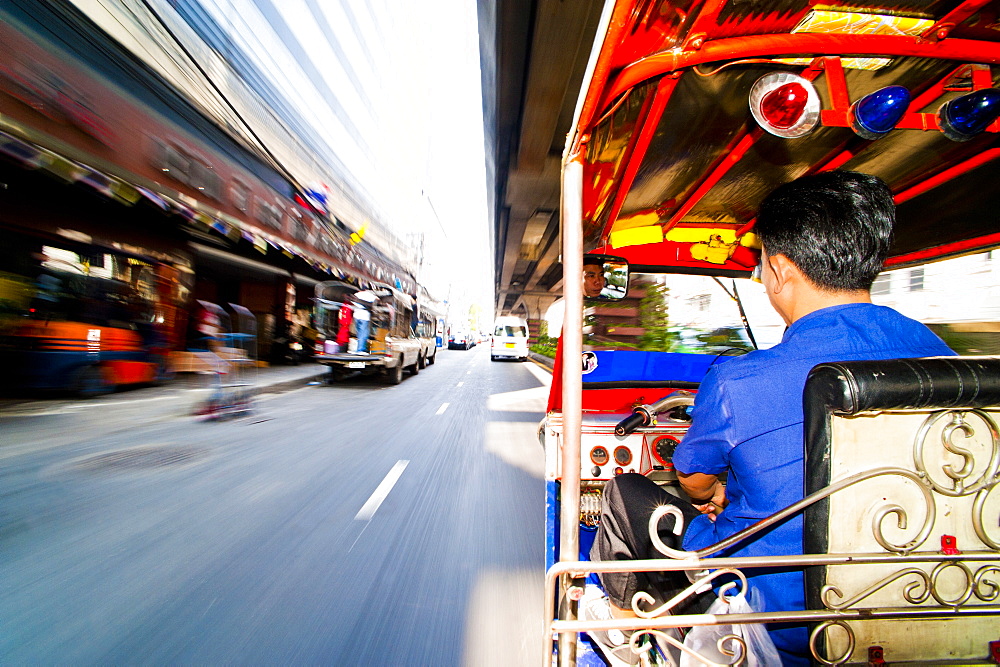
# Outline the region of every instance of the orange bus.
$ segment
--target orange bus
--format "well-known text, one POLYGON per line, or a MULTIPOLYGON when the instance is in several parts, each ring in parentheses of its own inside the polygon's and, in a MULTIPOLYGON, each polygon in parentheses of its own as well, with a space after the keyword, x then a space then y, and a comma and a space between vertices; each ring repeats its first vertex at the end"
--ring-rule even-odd
POLYGON ((112 249, 81 244, 52 242, 19 244, 13 240, 9 262, 0 273, 0 363, 4 368, 9 391, 67 390, 90 396, 110 391, 121 386, 147 384, 163 380, 171 375, 168 352, 176 341, 176 331, 183 331, 183 312, 178 308, 177 271, 169 264, 112 249))

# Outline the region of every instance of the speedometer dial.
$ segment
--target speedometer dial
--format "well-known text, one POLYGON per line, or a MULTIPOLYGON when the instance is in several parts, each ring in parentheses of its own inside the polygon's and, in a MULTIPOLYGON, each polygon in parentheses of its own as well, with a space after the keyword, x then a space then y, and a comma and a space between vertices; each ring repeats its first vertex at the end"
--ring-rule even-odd
POLYGON ((653 453, 658 462, 667 470, 673 470, 674 468, 672 460, 675 450, 678 444, 678 440, 671 436, 661 436, 654 441, 653 446, 653 453))

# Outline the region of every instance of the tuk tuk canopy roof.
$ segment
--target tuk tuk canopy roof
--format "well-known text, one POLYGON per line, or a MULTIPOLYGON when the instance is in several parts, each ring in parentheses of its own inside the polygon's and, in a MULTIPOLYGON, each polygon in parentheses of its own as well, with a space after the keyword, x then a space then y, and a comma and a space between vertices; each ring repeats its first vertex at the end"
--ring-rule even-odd
POLYGON ((832 169, 849 169, 878 175, 890 185, 897 200, 897 231, 887 267, 899 267, 970 253, 1000 244, 1000 188, 994 187, 1000 153, 1000 123, 993 121, 983 132, 966 141, 954 141, 943 133, 937 111, 948 101, 995 86, 992 66, 1000 62, 1000 27, 997 4, 976 0, 964 2, 870 2, 829 10, 805 1, 771 0, 749 3, 732 0, 677 1, 617 0, 593 63, 593 74, 578 104, 576 124, 567 144, 567 159, 582 161, 584 169, 583 216, 585 248, 622 256, 643 268, 745 276, 757 261, 753 222, 760 200, 776 186, 805 174, 832 169), (819 100, 818 122, 811 132, 796 139, 774 135, 752 115, 750 96, 763 76, 777 74, 796 75, 812 85, 810 96, 819 100), (892 130, 872 140, 852 130, 853 103, 888 86, 904 86, 912 97, 904 115, 892 130))

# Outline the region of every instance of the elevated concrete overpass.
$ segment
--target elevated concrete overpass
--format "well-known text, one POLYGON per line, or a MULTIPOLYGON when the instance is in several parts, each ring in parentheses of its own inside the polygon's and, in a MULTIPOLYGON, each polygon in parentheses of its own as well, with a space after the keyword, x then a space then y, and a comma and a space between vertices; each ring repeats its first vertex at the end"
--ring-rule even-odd
POLYGON ((519 315, 536 322, 562 294, 562 272, 559 227, 560 167, 562 153, 604 2, 597 0, 479 0, 480 49, 483 74, 484 110, 491 221, 493 228, 494 273, 497 315, 519 315))

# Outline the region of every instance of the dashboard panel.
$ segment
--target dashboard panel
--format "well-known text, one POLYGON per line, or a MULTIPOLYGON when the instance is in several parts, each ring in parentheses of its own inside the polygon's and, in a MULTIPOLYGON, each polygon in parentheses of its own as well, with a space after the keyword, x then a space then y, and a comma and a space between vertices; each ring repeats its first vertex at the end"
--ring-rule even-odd
MULTIPOLYGON (((628 414, 584 414, 581 431, 580 483, 606 482, 617 474, 632 472, 643 474, 660 483, 677 482, 672 460, 675 448, 687 431, 688 423, 660 418, 657 425, 638 429, 633 433, 623 436, 615 435, 615 427, 628 414)), ((561 479, 558 454, 561 444, 562 422, 560 414, 550 414, 542 426, 542 437, 546 452, 546 471, 548 479, 561 479)))

